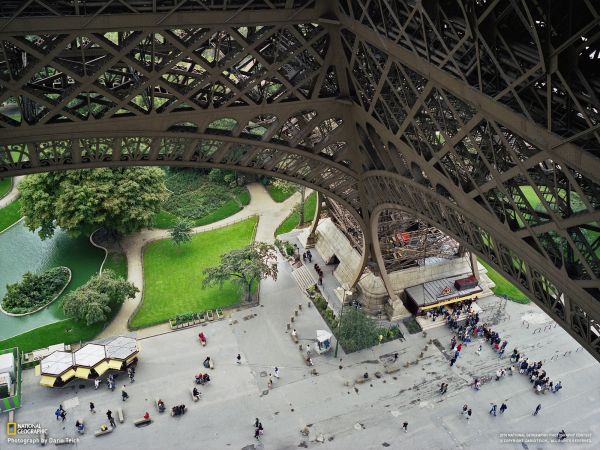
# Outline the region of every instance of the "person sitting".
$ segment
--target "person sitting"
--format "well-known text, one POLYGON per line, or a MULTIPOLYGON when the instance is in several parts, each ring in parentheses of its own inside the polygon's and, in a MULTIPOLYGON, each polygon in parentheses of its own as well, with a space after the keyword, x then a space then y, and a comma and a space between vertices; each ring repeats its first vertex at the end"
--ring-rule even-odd
POLYGON ((209 368, 210 366, 210 357, 208 357, 204 360, 203 365, 205 368, 209 368))
POLYGON ((192 393, 192 394, 195 399, 199 399, 200 394, 196 387, 194 387, 192 393))
POLYGON ((101 432, 102 431, 106 431, 108 430, 108 426, 106 424, 102 424, 100 427, 101 432))
POLYGON ((197 384, 202 382, 203 378, 203 374, 201 373, 199 373, 195 375, 195 379, 197 384))
POLYGON ((145 421, 146 420, 149 420, 150 418, 149 412, 146 411, 143 417, 145 421))
POLYGON ((210 381, 210 375, 209 377, 208 373, 206 373, 202 375, 202 379, 203 383, 206 383, 210 381))
POLYGON ((198 336, 200 341, 202 342, 206 342, 206 338, 203 332, 200 332, 198 336))
POLYGON ((78 420, 77 419, 75 426, 79 434, 83 434, 84 430, 84 424, 78 420))
POLYGON ((179 408, 178 406, 174 406, 173 408, 172 406, 172 415, 175 416, 179 415, 179 408))
POLYGON ((157 403, 158 408, 159 412, 164 412, 165 408, 164 402, 160 399, 159 399, 157 403))

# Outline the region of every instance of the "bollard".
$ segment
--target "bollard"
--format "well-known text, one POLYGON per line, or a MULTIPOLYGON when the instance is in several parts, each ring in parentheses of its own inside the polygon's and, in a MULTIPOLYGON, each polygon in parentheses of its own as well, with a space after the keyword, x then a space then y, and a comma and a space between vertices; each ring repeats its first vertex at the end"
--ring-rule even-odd
POLYGON ((299 311, 300 310, 302 310, 302 306, 300 303, 298 306, 299 311))
POLYGON ((294 313, 294 314, 297 318, 298 314, 298 310, 295 310, 294 313))
POLYGON ((310 301, 308 302, 307 303, 309 309, 311 306, 311 302, 310 301))
POLYGON ((299 351, 302 352, 303 352, 303 348, 302 344, 299 344, 298 347, 299 347, 299 351))
POLYGON ((293 324, 294 321, 294 319, 293 315, 290 319, 290 320, 293 324))
POLYGON ((287 330, 290 330, 291 328, 291 327, 290 323, 287 323, 287 330))
POLYGON ((419 356, 419 358, 423 358, 424 354, 422 351, 419 356))

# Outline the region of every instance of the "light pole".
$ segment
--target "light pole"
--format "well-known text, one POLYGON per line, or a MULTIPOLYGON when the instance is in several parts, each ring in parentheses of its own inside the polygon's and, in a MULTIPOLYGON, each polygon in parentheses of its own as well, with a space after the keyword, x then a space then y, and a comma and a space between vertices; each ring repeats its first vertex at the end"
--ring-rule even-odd
POLYGON ((348 296, 352 296, 353 292, 349 289, 349 287, 347 283, 345 283, 341 286, 344 290, 343 298, 339 317, 338 321, 336 341, 336 345, 334 353, 334 357, 337 358, 338 352, 339 343, 339 339, 340 333, 343 310, 347 295, 348 296))

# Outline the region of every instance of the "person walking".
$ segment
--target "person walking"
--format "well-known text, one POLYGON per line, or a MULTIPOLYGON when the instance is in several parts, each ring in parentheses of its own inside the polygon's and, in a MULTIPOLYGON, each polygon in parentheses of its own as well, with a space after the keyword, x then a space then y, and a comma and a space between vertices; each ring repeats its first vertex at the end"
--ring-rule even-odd
POLYGON ((128 375, 131 383, 135 382, 134 381, 134 372, 132 368, 131 367, 127 369, 128 375))
POLYGON ((271 378, 269 378, 268 383, 268 389, 272 389, 273 385, 273 382, 271 378))
POLYGON ((494 404, 493 405, 489 413, 489 414, 493 414, 493 416, 496 416, 496 412, 497 406, 498 405, 494 404))
POLYGON ((469 408, 467 404, 464 404, 462 408, 461 414, 464 415, 468 412, 467 411, 469 408))
POLYGON ((98 389, 101 383, 101 379, 100 378, 96 378, 94 381, 95 389, 96 390, 98 389))
POLYGON ((541 409, 541 404, 538 404, 533 414, 534 416, 538 415, 538 414, 541 409))
POLYGON ((312 252, 311 254, 310 250, 307 250, 306 254, 309 262, 310 264, 312 261, 312 252))
POLYGON ((64 422, 66 418, 66 411, 63 409, 62 408, 60 416, 62 420, 62 422, 64 422))
POLYGON ((403 424, 403 428, 406 434, 407 431, 408 423, 408 422, 405 421, 403 424))
POLYGON ((395 352, 394 355, 394 362, 396 362, 398 358, 399 354, 398 356, 398 352, 395 352))
POLYGON ((260 422, 258 417, 257 419, 256 417, 254 425, 255 428, 258 428, 260 422))
POLYGON ((466 418, 467 422, 467 424, 470 419, 472 415, 472 410, 469 408, 467 412, 466 418))
POLYGON ((126 391, 126 385, 123 385, 122 390, 121 388, 122 401, 126 401, 128 398, 129 397, 127 392, 126 391))
POLYGON ((236 358, 236 362, 237 364, 241 364, 241 355, 238 353, 236 358))
POLYGON ((445 383, 442 393, 443 394, 445 394, 447 391, 448 387, 448 383, 445 383))
POLYGON ((274 370, 274 376, 279 379, 280 377, 280 372, 278 367, 275 367, 274 370))
POLYGON ((62 411, 62 405, 59 405, 59 409, 58 407, 55 412, 56 420, 58 421, 60 419, 62 411))
POLYGON ((451 360, 450 363, 450 367, 452 367, 456 361, 456 360, 457 359, 455 355, 451 360))
POLYGON ((260 432, 258 427, 256 427, 255 430, 254 437, 258 440, 259 440, 260 432))
POLYGON ((112 411, 111 410, 107 410, 106 415, 109 421, 110 425, 114 428, 116 427, 116 424, 114 419, 112 415, 112 411))
POLYGON ((507 410, 507 406, 506 403, 503 402, 500 408, 500 412, 501 414, 505 412, 507 410))
POLYGON ((96 412, 95 410, 95 406, 93 402, 90 402, 89 405, 90 411, 91 413, 95 413, 96 412))

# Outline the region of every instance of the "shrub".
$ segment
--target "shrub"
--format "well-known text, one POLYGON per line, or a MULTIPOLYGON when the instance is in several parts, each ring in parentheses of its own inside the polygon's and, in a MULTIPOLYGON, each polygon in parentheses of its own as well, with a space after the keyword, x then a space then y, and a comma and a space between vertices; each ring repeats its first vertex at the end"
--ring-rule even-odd
POLYGON ((2 306, 5 311, 15 314, 22 314, 33 311, 49 303, 67 283, 69 279, 69 270, 65 267, 54 267, 40 274, 35 274, 28 272, 23 275, 21 282, 7 285, 7 292, 2 302, 2 306))
POLYGON ((371 346, 377 343, 377 339, 379 335, 379 330, 374 320, 358 309, 350 308, 345 310, 340 319, 341 323, 338 338, 340 344, 346 352, 358 351, 371 346))

